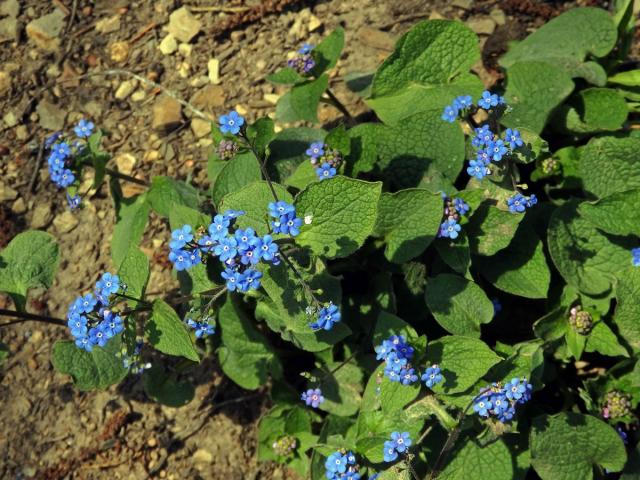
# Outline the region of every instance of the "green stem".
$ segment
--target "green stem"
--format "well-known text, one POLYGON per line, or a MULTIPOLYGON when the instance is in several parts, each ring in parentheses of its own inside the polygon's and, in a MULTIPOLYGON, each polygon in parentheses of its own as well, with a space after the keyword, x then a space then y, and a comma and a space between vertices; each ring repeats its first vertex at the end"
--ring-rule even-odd
POLYGON ((34 314, 12 310, 6 309, 0 309, 0 316, 14 317, 16 320, 11 321, 1 324, 0 323, 0 327, 4 327, 15 324, 22 323, 26 321, 38 321, 43 323, 47 323, 57 325, 66 326, 66 322, 64 320, 53 317, 34 314))
POLYGON ((140 299, 121 293, 115 293, 115 296, 134 301, 138 303, 146 305, 150 305, 150 302, 140 299))

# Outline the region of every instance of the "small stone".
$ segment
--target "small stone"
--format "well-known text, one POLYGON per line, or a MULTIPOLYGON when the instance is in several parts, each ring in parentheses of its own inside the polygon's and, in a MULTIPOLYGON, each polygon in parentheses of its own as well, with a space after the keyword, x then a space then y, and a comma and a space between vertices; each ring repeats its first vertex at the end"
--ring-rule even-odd
POLYGON ((137 80, 131 79, 132 80, 127 80, 121 83, 117 89, 115 93, 115 98, 119 100, 123 100, 129 97, 137 87, 137 80))
POLYGON ((451 4, 452 6, 460 8, 465 10, 469 10, 472 8, 473 4, 473 0, 453 0, 451 4))
POLYGON ((219 73, 220 63, 218 59, 214 58, 209 60, 207 65, 208 69, 208 75, 209 81, 213 84, 217 85, 221 83, 219 73))
POLYGON ((195 88, 199 88, 209 83, 209 78, 206 76, 199 76, 190 80, 189 85, 195 88))
POLYGON ((0 183, 0 202, 2 202, 10 200, 15 200, 18 196, 18 192, 9 186, 3 183, 0 183))
POLYGON ((256 70, 261 71, 265 69, 267 65, 266 61, 263 59, 259 59, 255 64, 255 66, 256 70))
POLYGON ((180 62, 178 66, 177 65, 177 70, 180 77, 185 79, 189 77, 190 71, 190 64, 186 62, 180 62))
POLYGON ((505 25, 506 21, 506 16, 503 10, 499 9, 495 9, 490 12, 490 16, 498 26, 500 26, 505 25))
POLYGON ((143 101, 146 97, 146 92, 143 90, 138 90, 131 95, 131 100, 134 102, 139 102, 143 101))
POLYGON ((209 452, 206 450, 202 449, 198 449, 191 457, 194 463, 212 463, 213 461, 213 455, 209 452))
POLYGON ((263 97, 264 100, 274 105, 276 105, 279 99, 280 99, 280 95, 276 94, 264 94, 263 97))
POLYGON ((176 40, 174 36, 170 33, 162 39, 158 47, 163 55, 170 55, 174 53, 178 49, 178 45, 176 40))
POLYGON ((19 215, 24 214, 27 210, 26 204, 23 198, 19 197, 21 198, 16 199, 12 205, 11 208, 12 212, 19 215))
POLYGON ((483 17, 474 17, 468 20, 466 24, 469 28, 477 34, 491 35, 494 32, 496 25, 493 19, 484 15, 483 17))
POLYGON ((211 133, 211 122, 198 118, 194 118, 191 122, 191 128, 196 138, 200 138, 205 136, 211 133))
POLYGON ((113 42, 109 48, 109 51, 111 60, 117 63, 122 63, 126 61, 129 55, 130 50, 130 46, 128 42, 124 41, 113 42))
POLYGON ((56 8, 52 13, 41 17, 28 23, 26 27, 26 31, 28 38, 43 50, 52 52, 58 50, 60 46, 60 40, 58 37, 65 25, 65 14, 56 8))
POLYGON ((123 153, 116 156, 114 160, 117 166, 119 171, 127 175, 131 175, 131 174, 136 163, 136 158, 132 154, 128 153, 123 153))
POLYGON ((395 44, 395 38, 391 35, 380 30, 364 26, 358 32, 359 39, 366 45, 378 49, 388 51, 393 51, 395 44))
POLYGON ((182 123, 181 106, 179 102, 169 96, 163 95, 157 99, 153 107, 153 111, 152 128, 157 131, 164 133, 168 133, 178 127, 182 123))
POLYGON ((0 41, 16 41, 18 38, 18 28, 17 19, 13 17, 8 17, 0 20, 0 41))
POLYGON ((235 30, 231 32, 230 37, 232 43, 237 43, 243 40, 245 36, 245 32, 241 30, 235 30))
POLYGON ((446 17, 436 10, 433 10, 430 14, 428 18, 430 20, 443 19, 447 18, 446 17))
POLYGON ((318 29, 322 26, 322 22, 319 18, 312 14, 311 14, 309 19, 308 30, 309 32, 313 32, 318 29))
POLYGON ((147 441, 147 445, 151 448, 153 448, 157 446, 157 441, 156 439, 152 437, 147 441))
POLYGON ((11 128, 17 125, 18 121, 15 114, 13 112, 9 111, 3 116, 3 120, 6 125, 10 128, 11 128))
POLYGON ((47 227, 50 223, 53 218, 50 205, 45 203, 37 203, 34 209, 30 223, 30 227, 33 229, 43 229, 47 227))
POLYGON ((73 230, 80 223, 76 216, 71 211, 67 210, 54 218, 53 222, 54 226, 58 232, 62 234, 67 233, 73 230))
POLYGON ((181 43, 178 48, 178 52, 185 58, 190 56, 192 52, 192 45, 185 43, 181 43))
POLYGON ((4 0, 0 5, 0 15, 15 18, 17 17, 20 11, 20 6, 18 0, 4 0))
POLYGON ((41 127, 50 130, 57 131, 62 130, 66 116, 66 113, 55 105, 46 100, 41 100, 36 108, 36 111, 39 117, 39 123, 41 127))
POLYGON ((194 16, 191 13, 186 7, 183 7, 171 13, 169 23, 167 29, 175 38, 181 42, 187 43, 200 32, 201 26, 201 22, 194 16))
POLYGON ((29 135, 27 127, 24 125, 19 125, 16 129, 16 135, 17 139, 23 141, 27 139, 29 135))
POLYGON ((99 32, 104 34, 109 33, 115 32, 120 30, 120 15, 117 14, 100 20, 96 23, 95 29, 99 32))
POLYGON ((130 182, 124 182, 122 185, 122 193, 124 198, 130 198, 134 196, 138 195, 146 191, 146 187, 130 182))
POLYGON ((12 81, 11 76, 7 72, 0 70, 0 95, 4 95, 8 93, 12 86, 12 81))
POLYGON ((218 85, 210 85, 212 84, 206 86, 194 94, 191 99, 191 103, 197 108, 214 110, 213 109, 222 107, 226 99, 226 96, 222 87, 218 85))

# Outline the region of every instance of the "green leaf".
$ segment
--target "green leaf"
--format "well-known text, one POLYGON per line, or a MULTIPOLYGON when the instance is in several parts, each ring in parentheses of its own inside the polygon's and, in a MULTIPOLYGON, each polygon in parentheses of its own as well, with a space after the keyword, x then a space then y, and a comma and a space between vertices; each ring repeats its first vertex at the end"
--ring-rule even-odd
POLYGON ((337 176, 331 179, 309 185, 306 189, 298 194, 295 201, 298 217, 302 218, 312 216, 311 224, 303 225, 296 241, 299 245, 309 247, 314 253, 328 258, 343 257, 355 252, 372 232, 376 221, 378 200, 380 196, 382 184, 362 181, 341 176, 337 176))
POLYGON ((173 308, 162 300, 154 300, 153 305, 152 312, 150 317, 145 324, 145 335, 150 344, 159 351, 168 355, 181 356, 195 362, 199 362, 199 356, 194 346, 190 335, 185 325, 177 315, 173 308))
MULTIPOLYGON (((127 285, 126 295, 143 300, 150 274, 149 261, 145 254, 136 247, 132 247, 118 268, 118 275, 121 282, 127 285)), ((129 305, 135 308, 139 303, 133 300, 128 300, 129 305)))
POLYGON ((100 186, 104 180, 106 169, 106 165, 110 158, 110 155, 101 151, 101 140, 103 136, 103 131, 99 129, 87 138, 88 152, 94 171, 94 175, 93 188, 96 188, 100 186))
POLYGON ((194 209, 181 205, 175 205, 171 210, 169 217, 170 228, 173 230, 181 228, 185 225, 191 226, 194 232, 200 227, 208 228, 208 227, 211 222, 211 216, 194 209))
POLYGON ((574 202, 570 202, 555 210, 551 218, 548 231, 549 252, 556 267, 568 284, 573 286, 585 294, 595 296, 607 293, 611 288, 614 281, 619 273, 628 270, 631 264, 629 249, 617 243, 613 243, 585 219, 579 216, 577 212, 578 205, 574 202))
POLYGON ((606 80, 606 74, 603 69, 593 62, 585 62, 586 58, 591 56, 600 57, 606 56, 615 45, 617 37, 616 27, 609 14, 604 9, 589 8, 574 8, 551 20, 522 41, 512 46, 506 54, 500 59, 500 64, 509 69, 519 62, 542 61, 551 65, 561 68, 573 77, 581 77, 597 85, 603 85, 606 80))
POLYGON ((566 331, 565 336, 566 343, 569 354, 573 356, 576 360, 580 360, 581 356, 585 349, 587 340, 586 336, 580 334, 573 329, 569 327, 566 331))
POLYGON ((461 448, 453 452, 450 456, 451 460, 437 477, 443 480, 466 480, 473 478, 499 480, 514 480, 514 462, 509 450, 503 441, 499 439, 483 447, 473 439, 468 439, 461 448))
POLYGON ((579 214, 600 230, 611 234, 624 236, 637 234, 640 230, 640 211, 637 207, 640 203, 640 189, 636 189, 628 191, 615 193, 593 203, 582 203, 579 207, 579 214))
POLYGON ((212 199, 215 205, 218 205, 223 197, 228 194, 236 191, 253 182, 262 180, 260 167, 256 158, 252 152, 238 153, 233 159, 226 162, 216 178, 211 190, 212 199))
POLYGON ((640 68, 635 70, 631 70, 618 73, 608 78, 609 83, 631 87, 635 87, 640 86, 640 68))
POLYGON ((271 171, 272 179, 277 179, 283 181, 293 173, 299 165, 306 163, 310 165, 309 158, 305 153, 311 143, 325 140, 326 133, 325 130, 302 127, 300 128, 292 128, 286 129, 278 133, 269 145, 270 153, 268 160, 268 164, 271 171))
POLYGON ((120 336, 116 336, 107 342, 104 348, 94 347, 91 352, 78 348, 73 341, 57 341, 53 348, 51 360, 55 369, 61 373, 70 375, 76 387, 84 391, 96 389, 104 390, 110 386, 119 383, 129 371, 124 368, 122 358, 116 357, 116 353, 120 353, 121 341, 120 336))
POLYGON ((513 157, 516 162, 525 164, 533 162, 543 156, 548 156, 549 152, 549 147, 547 142, 538 135, 522 127, 518 127, 524 144, 513 152, 513 157))
POLYGON ((141 240, 148 221, 150 208, 145 194, 131 198, 123 199, 120 207, 117 212, 117 218, 111 242, 111 256, 114 265, 120 265, 132 247, 137 247, 141 240))
POLYGON ((640 351, 640 323, 638 320, 640 317, 640 304, 637 302, 640 297, 640 268, 635 267, 628 271, 621 277, 617 286, 617 304, 615 312, 614 321, 618 331, 635 352, 640 351))
POLYGON ((590 88, 581 91, 566 104, 558 113, 559 120, 564 130, 573 133, 592 133, 604 131, 614 131, 620 128, 626 120, 628 113, 627 105, 624 99, 616 90, 604 88, 590 88))
POLYGON ((533 228, 526 224, 522 224, 510 244, 504 249, 489 257, 479 256, 474 258, 474 263, 483 276, 499 289, 509 293, 527 298, 546 298, 550 283, 551 274, 545 257, 543 245, 533 228))
POLYGON ((394 51, 377 70, 373 85, 373 98, 395 94, 402 89, 412 84, 432 85, 447 84, 460 75, 467 72, 480 56, 477 36, 462 23, 448 20, 432 20, 418 23, 397 41, 394 51))
POLYGON ((452 269, 456 272, 462 275, 468 276, 469 267, 471 263, 471 258, 468 238, 464 230, 454 241, 447 238, 437 238, 434 243, 437 251, 443 261, 452 269))
POLYGON ((487 203, 483 203, 472 214, 466 229, 469 240, 472 254, 492 256, 509 245, 514 237, 520 223, 524 219, 524 214, 514 214, 508 211, 492 206, 487 203))
POLYGON ((623 138, 611 137, 599 137, 591 140, 582 150, 581 160, 578 165, 580 174, 586 191, 600 198, 608 196, 614 193, 640 188, 640 158, 637 153, 640 149, 640 138, 634 137, 623 138))
POLYGON ((291 90, 282 96, 278 101, 276 108, 276 117, 281 122, 292 122, 302 120, 314 123, 318 123, 317 112, 318 104, 322 95, 328 86, 328 76, 325 74, 314 80, 310 80, 294 85, 291 90))
POLYGON ((326 369, 319 370, 315 370, 311 373, 322 380, 322 390, 325 401, 320 405, 320 409, 335 415, 348 417, 358 412, 362 399, 361 395, 363 390, 362 384, 363 374, 361 369, 353 363, 348 363, 341 367, 334 373, 328 374, 327 370, 331 371, 339 366, 341 362, 337 362, 326 365, 326 369))
POLYGON ((0 253, 0 291, 9 294, 15 302, 16 310, 25 311, 28 291, 32 288, 40 287, 46 289, 51 286, 59 263, 59 250, 55 238, 48 233, 36 230, 18 233, 0 253))
POLYGON ((288 177, 285 181, 286 185, 302 190, 312 183, 319 181, 316 171, 316 167, 309 162, 302 162, 296 169, 291 176, 288 177))
POLYGON ((378 134, 387 127, 379 123, 362 123, 348 130, 351 144, 350 149, 350 154, 346 157, 347 169, 350 169, 350 174, 355 175, 365 172, 370 172, 375 168, 378 157, 376 142, 378 137, 378 134))
POLYGON ((218 313, 218 321, 221 332, 221 346, 218 351, 218 358, 222 369, 227 376, 238 385, 245 389, 254 390, 266 383, 270 372, 276 377, 281 376, 281 366, 279 360, 265 338, 255 327, 252 323, 234 302, 230 295, 218 313))
POLYGON ((385 441, 389 440, 391 433, 395 431, 408 432, 413 441, 417 441, 424 422, 413 418, 409 418, 406 413, 400 410, 390 411, 391 412, 375 411, 360 412, 357 423, 357 435, 356 450, 367 458, 370 462, 377 463, 383 463, 383 445, 385 441))
POLYGON ((626 461, 626 454, 624 444, 615 430, 604 422, 592 416, 575 413, 561 413, 553 416, 543 415, 535 418, 530 436, 531 464, 543 480, 568 480, 581 479, 588 480, 593 478, 593 466, 598 465, 613 472, 621 471, 626 461))
POLYGON ((394 413, 400 411, 407 405, 417 398, 421 389, 419 381, 409 385, 404 385, 399 382, 391 382, 384 374, 386 364, 382 363, 371 375, 366 386, 362 401, 362 411, 373 411, 381 408, 383 412, 387 412, 394 413))
POLYGON ((268 146, 275 136, 274 123, 272 119, 267 117, 263 117, 247 127, 246 134, 247 137, 260 157, 264 157, 268 146))
POLYGON ((150 369, 145 371, 142 377, 143 385, 146 394, 153 400, 164 405, 171 407, 180 407, 186 405, 194 398, 195 390, 194 385, 187 381, 179 382, 170 377, 160 366, 154 365, 150 369))
MULTIPOLYGON (((277 266, 271 266, 263 268, 262 286, 269 296, 270 301, 263 300, 258 303, 255 316, 265 319, 270 328, 281 335, 284 340, 289 341, 301 349, 314 352, 325 350, 349 335, 351 331, 344 322, 339 322, 329 331, 313 331, 309 326, 312 320, 304 311, 312 302, 306 297, 299 280, 283 262, 277 266)), ((305 280, 314 291, 321 290, 320 301, 325 302, 332 301, 335 305, 340 305, 341 297, 340 281, 327 273, 324 266, 320 261, 316 261, 312 268, 303 269, 298 264, 298 269, 305 280)))
POLYGON ((338 150, 343 156, 349 155, 350 151, 351 143, 349 135, 345 128, 343 123, 329 132, 325 139, 325 142, 330 148, 338 150))
POLYGON ((280 69, 266 77, 266 80, 276 84, 288 85, 295 84, 302 82, 305 78, 302 76, 294 69, 289 67, 285 67, 280 69))
POLYGON ((380 310, 372 336, 372 344, 374 348, 393 335, 403 335, 407 341, 409 343, 415 346, 416 343, 420 342, 418 333, 416 331, 413 327, 396 315, 380 310))
POLYGON ((567 310, 563 307, 559 307, 537 320, 533 325, 534 331, 537 337, 547 342, 553 341, 563 337, 566 333, 569 327, 567 310))
POLYGON ((193 186, 181 181, 169 177, 159 176, 153 178, 151 186, 147 194, 147 198, 151 207, 161 216, 168 217, 173 206, 176 205, 183 205, 192 208, 197 209, 198 205, 198 192, 193 186))
POLYGON ((594 326, 587 339, 585 351, 590 352, 597 352, 603 355, 612 356, 618 356, 629 357, 629 355, 625 348, 620 344, 616 335, 604 321, 599 321, 594 326))
POLYGON ((428 395, 424 397, 408 406, 405 411, 406 415, 409 420, 418 420, 425 419, 432 416, 435 416, 445 430, 450 431, 454 430, 457 426, 457 420, 448 413, 444 405, 439 402, 434 395, 428 395))
POLYGON ((442 196, 422 189, 410 189, 392 193, 383 193, 378 204, 378 215, 375 228, 376 235, 383 237, 386 243, 385 256, 391 261, 397 263, 403 263, 421 254, 433 240, 438 232, 442 216, 442 196))
MULTIPOLYGON (((223 211, 230 209, 237 210, 243 210, 245 214, 237 218, 236 225, 240 228, 252 227, 259 235, 264 235, 270 230, 269 225, 268 204, 275 200, 267 182, 262 181, 258 181, 249 184, 238 190, 227 194, 222 200, 220 210, 223 211)), ((278 184, 273 184, 274 189, 279 199, 289 203, 293 202, 291 195, 287 192, 286 188, 278 184)))
POLYGON ((472 386, 487 373, 489 369, 501 360, 485 343, 478 339, 462 336, 446 336, 428 344, 427 352, 428 364, 438 364, 441 368, 444 379, 442 383, 434 387, 435 392, 449 394, 464 392, 472 386))
POLYGON ((311 73, 317 77, 327 70, 333 68, 336 64, 340 56, 344 46, 344 30, 340 27, 338 27, 329 35, 320 42, 312 51, 312 55, 316 63, 314 68, 311 73))
POLYGON ((551 64, 534 61, 525 61, 509 66, 507 73, 507 88, 505 94, 506 103, 512 108, 511 112, 503 117, 502 122, 506 126, 514 128, 522 127, 540 135, 552 111, 563 102, 573 90, 574 84, 569 75, 562 69, 551 64))

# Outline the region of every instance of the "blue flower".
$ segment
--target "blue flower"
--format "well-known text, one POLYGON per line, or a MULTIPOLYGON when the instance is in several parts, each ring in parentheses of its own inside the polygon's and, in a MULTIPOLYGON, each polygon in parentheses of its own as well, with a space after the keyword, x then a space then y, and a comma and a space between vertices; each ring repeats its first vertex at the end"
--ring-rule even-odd
POLYGON ((261 238, 258 238, 255 240, 256 256, 259 261, 261 259, 268 262, 272 261, 277 254, 279 249, 278 245, 274 243, 271 235, 266 235, 261 238))
POLYGON ((191 266, 194 266, 201 263, 202 259, 200 250, 195 250, 187 253, 189 253, 189 260, 191 264, 191 266))
POLYGON ((309 389, 305 392, 302 393, 301 398, 306 404, 307 406, 311 406, 313 408, 318 408, 320 404, 324 402, 324 398, 320 389, 316 388, 317 389, 309 389))
POLYGON ((506 397, 510 400, 520 400, 523 396, 527 390, 526 381, 522 382, 519 378, 513 378, 510 382, 506 384, 504 388, 506 397))
POLYGON ((230 220, 223 215, 218 214, 214 217, 212 222, 208 228, 209 235, 216 241, 220 241, 226 237, 228 233, 228 228, 230 225, 230 220))
POLYGON ((222 278, 226 281, 226 286, 229 291, 234 291, 238 288, 241 278, 239 273, 235 269, 227 267, 221 274, 222 278))
POLYGON ((67 203, 70 209, 73 210, 77 209, 80 205, 81 203, 81 199, 80 195, 70 196, 68 192, 66 195, 67 199, 67 203))
POLYGON ((441 117, 441 119, 450 123, 452 123, 457 119, 458 113, 458 109, 454 106, 456 105, 449 105, 447 106, 446 106, 441 117))
POLYGON ((96 284, 96 288, 100 295, 107 297, 115 293, 119 290, 120 286, 120 280, 118 275, 113 275, 109 272, 105 272, 102 276, 100 280, 96 284))
POLYGON ((104 347, 107 343, 108 339, 106 334, 100 325, 90 329, 89 332, 89 339, 92 344, 100 347, 104 347))
POLYGON ((309 53, 314 49, 314 45, 306 43, 304 43, 298 51, 299 54, 304 55, 309 53))
POLYGON ((456 107, 461 110, 467 108, 471 107, 473 104, 473 100, 471 96, 470 95, 467 95, 463 96, 459 96, 454 100, 453 105, 456 107))
POLYGON ((524 142, 521 138, 520 132, 516 129, 508 128, 505 132, 505 141, 509 143, 511 150, 522 146, 524 142))
POLYGON ((453 201, 453 205, 456 211, 461 215, 466 215, 466 214, 470 209, 469 205, 463 200, 459 198, 455 198, 453 201))
POLYGON ((222 115, 219 120, 220 126, 220 131, 224 134, 230 133, 234 135, 239 133, 240 129, 245 123, 245 119, 241 116, 234 110, 230 112, 226 115, 222 115))
POLYGON ((73 314, 68 320, 67 324, 70 329, 72 336, 79 338, 86 336, 88 331, 87 325, 88 321, 86 317, 82 315, 78 314, 73 314))
POLYGON ((62 136, 62 132, 58 131, 59 132, 55 132, 45 139, 44 145, 45 149, 50 149, 54 143, 58 141, 61 137, 62 136))
MULTIPOLYGON (((481 163, 481 164, 486 166, 490 164, 492 158, 492 154, 491 149, 493 145, 493 142, 490 142, 485 149, 481 149, 476 152, 476 161, 481 163)), ((488 169, 485 169, 487 173, 485 174, 489 174, 488 169)))
POLYGON ((395 347, 392 343, 385 339, 381 345, 375 347, 376 357, 377 360, 385 360, 391 352, 395 352, 395 347))
POLYGON ((336 174, 336 169, 328 163, 323 163, 320 167, 316 168, 316 174, 320 180, 322 180, 334 177, 336 174))
POLYGON ((340 452, 335 452, 327 458, 325 463, 325 467, 328 472, 337 473, 345 473, 348 463, 347 457, 340 452))
POLYGON ((112 338, 120 333, 124 330, 124 324, 122 319, 120 316, 109 311, 106 311, 104 315, 104 319, 101 324, 106 335, 108 339, 112 338))
POLYGON ((484 91, 482 94, 482 98, 478 101, 478 106, 488 111, 491 107, 495 107, 499 104, 503 103, 502 97, 500 97, 496 94, 492 94, 488 91, 484 91))
POLYGON ((247 268, 243 273, 239 275, 238 280, 239 291, 244 292, 251 290, 255 290, 259 288, 261 284, 260 280, 264 274, 252 268, 247 268))
POLYGON ((94 295, 90 293, 82 297, 80 305, 80 312, 85 313, 91 313, 96 305, 97 304, 97 300, 94 295))
POLYGON ((273 232, 275 233, 288 234, 292 236, 297 236, 300 232, 300 228, 302 224, 302 220, 296 217, 295 212, 282 216, 276 221, 272 221, 273 232))
POLYGON ((385 441, 384 446, 383 457, 385 462, 391 462, 395 461, 398 457, 398 453, 396 450, 396 446, 394 441, 385 441))
POLYGON ((230 210, 226 210, 222 215, 227 220, 232 220, 239 217, 243 215, 247 212, 240 210, 236 210, 228 209, 230 210))
POLYGON ((306 155, 312 158, 317 158, 325 154, 324 146, 324 142, 313 142, 306 151, 306 155))
POLYGON ((62 169, 61 171, 53 173, 51 176, 52 181, 61 188, 65 188, 71 185, 75 181, 75 177, 72 171, 68 169, 62 169))
POLYGON ((214 247, 214 255, 218 256, 223 263, 231 259, 237 255, 237 240, 233 237, 226 237, 221 240, 219 244, 214 247))
POLYGON ((440 227, 440 236, 446 238, 456 239, 459 235, 461 227, 454 218, 449 218, 442 223, 440 227))
POLYGON ((240 229, 236 230, 234 237, 235 236, 237 243, 238 253, 241 255, 248 250, 254 248, 254 242, 256 238, 255 231, 251 228, 244 229, 246 230, 240 229))
POLYGON ((333 325, 341 320, 341 315, 339 310, 337 306, 330 302, 329 305, 320 309, 317 319, 309 325, 313 330, 318 330, 323 329, 328 331, 332 329, 333 325))
POLYGON ((54 145, 51 149, 51 154, 63 160, 67 158, 67 157, 71 155, 71 148, 67 142, 61 142, 54 145))
POLYGON ((434 364, 426 369, 424 374, 422 375, 421 379, 425 384, 428 388, 432 388, 443 380, 443 377, 441 373, 441 370, 438 365, 434 364))
POLYGON ((287 202, 281 201, 276 202, 271 202, 268 204, 269 214, 272 217, 278 219, 291 213, 295 213, 295 207, 287 202))
POLYGON ((472 146, 479 148, 492 142, 494 138, 494 133, 490 130, 489 125, 484 125, 475 129, 476 136, 472 140, 472 146))
POLYGON ((403 368, 399 373, 400 378, 402 385, 409 385, 414 383, 418 381, 418 377, 415 373, 415 370, 412 368, 403 368))
POLYGON ((177 250, 181 249, 189 242, 193 239, 192 229, 190 225, 185 225, 178 229, 177 229, 172 232, 172 238, 169 245, 172 250, 177 250))
POLYGON ((487 417, 489 416, 489 411, 491 410, 492 406, 491 402, 485 397, 481 397, 477 399, 473 406, 474 411, 480 415, 480 416, 487 417))
POLYGON ((472 176, 480 180, 484 178, 489 173, 487 168, 484 162, 476 160, 471 160, 467 169, 467 173, 472 176))
POLYGON ((183 250, 172 250, 169 254, 168 259, 173 263, 176 270, 179 271, 187 270, 193 266, 190 258, 191 256, 190 252, 183 250))
POLYGON ((76 346, 88 352, 91 352, 93 348, 93 345, 87 333, 87 335, 80 337, 77 338, 75 342, 76 346))
POLYGON ((408 432, 392 432, 391 439, 394 443, 394 447, 399 453, 403 453, 412 445, 412 441, 408 432))
POLYGON ((187 321, 187 325, 191 328, 195 330, 195 334, 196 338, 200 338, 215 334, 215 326, 207 322, 198 322, 193 320, 190 317, 187 321))
POLYGON ((407 365, 408 360, 402 356, 399 355, 394 351, 387 356, 386 361, 387 367, 399 374, 403 368, 407 365))
POLYGON ((526 207, 529 208, 530 208, 538 203, 538 202, 537 198, 535 194, 533 194, 527 199, 526 203, 526 207))
POLYGON ((640 267, 640 247, 636 247, 638 248, 634 248, 631 250, 632 258, 632 265, 636 267, 640 267))
POLYGON ((511 406, 507 398, 504 394, 500 393, 490 397, 489 400, 492 405, 492 414, 496 416, 500 416, 506 412, 511 406))
POLYGON ((487 147, 488 152, 491 157, 493 161, 498 161, 502 160, 503 155, 505 155, 508 151, 502 140, 497 140, 491 144, 490 147, 487 147))
POLYGON ((88 138, 93 132, 94 126, 93 122, 83 119, 82 118, 74 128, 74 131, 77 137, 82 138, 88 138))
POLYGON ((507 200, 507 204, 511 213, 521 213, 525 211, 527 204, 527 200, 521 193, 516 193, 511 197, 507 200))
POLYGON ((493 298, 491 299, 493 306, 494 312, 494 316, 498 314, 502 309, 503 308, 501 303, 497 298, 493 298))
POLYGON ((203 235, 197 242, 199 247, 201 251, 205 253, 209 253, 212 252, 217 242, 211 236, 207 235, 203 235))
POLYGON ((498 415, 498 419, 500 422, 505 423, 511 420, 515 414, 515 409, 513 405, 510 405, 509 407, 504 410, 498 415))

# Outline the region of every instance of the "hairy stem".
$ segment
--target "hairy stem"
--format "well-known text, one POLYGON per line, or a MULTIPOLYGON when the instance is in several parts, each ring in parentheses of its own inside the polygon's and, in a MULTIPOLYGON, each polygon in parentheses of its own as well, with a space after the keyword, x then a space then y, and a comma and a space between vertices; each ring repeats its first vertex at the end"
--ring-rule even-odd
POLYGON ((12 310, 6 309, 0 309, 0 316, 13 317, 17 319, 15 320, 0 324, 0 327, 4 327, 15 324, 22 323, 26 321, 38 321, 43 323, 47 323, 57 325, 66 326, 66 322, 64 320, 53 317, 34 314, 12 310))
POLYGON ((125 181, 147 187, 151 185, 144 180, 128 175, 122 173, 118 171, 109 168, 105 168, 105 173, 115 178, 118 178, 125 181))
POLYGON ((325 92, 327 94, 329 101, 328 103, 338 109, 349 121, 353 121, 353 117, 350 113, 346 107, 336 96, 328 87, 325 92))

